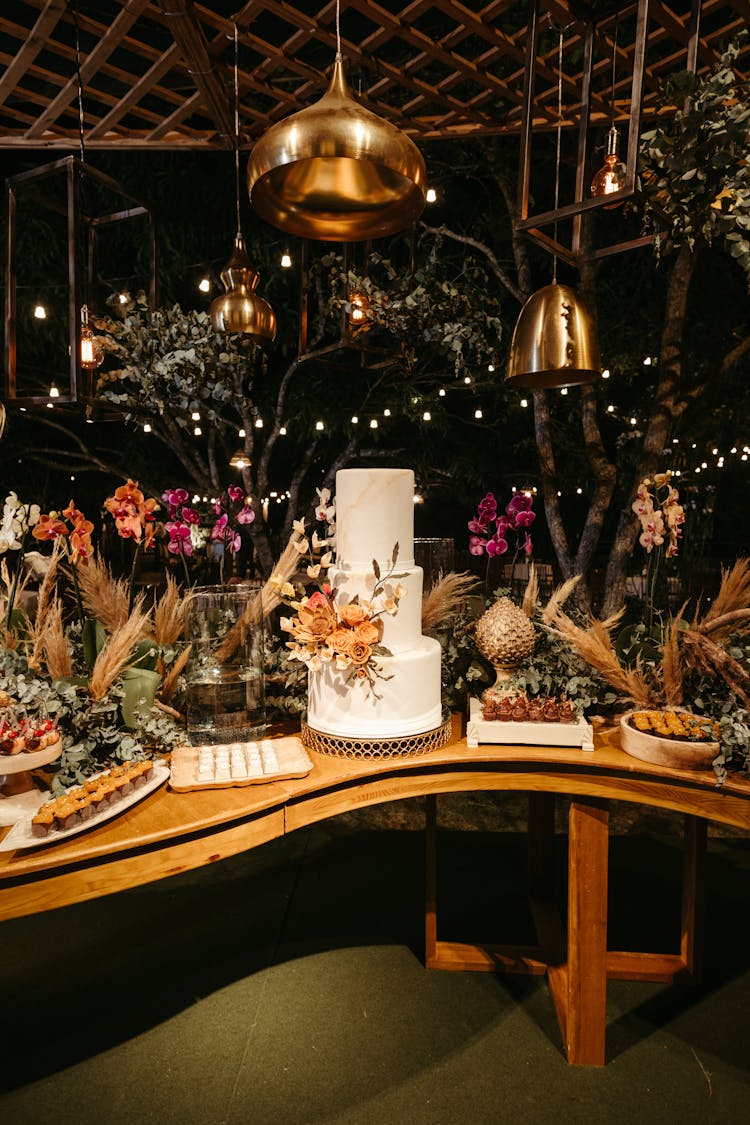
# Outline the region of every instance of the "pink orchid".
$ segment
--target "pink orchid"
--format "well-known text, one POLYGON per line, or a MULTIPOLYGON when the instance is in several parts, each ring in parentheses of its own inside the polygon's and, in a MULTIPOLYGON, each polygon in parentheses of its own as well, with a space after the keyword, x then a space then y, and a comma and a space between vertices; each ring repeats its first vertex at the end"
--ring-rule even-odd
POLYGON ((487 541, 486 550, 488 555, 493 557, 507 553, 508 548, 508 544, 505 539, 498 535, 495 535, 487 541))

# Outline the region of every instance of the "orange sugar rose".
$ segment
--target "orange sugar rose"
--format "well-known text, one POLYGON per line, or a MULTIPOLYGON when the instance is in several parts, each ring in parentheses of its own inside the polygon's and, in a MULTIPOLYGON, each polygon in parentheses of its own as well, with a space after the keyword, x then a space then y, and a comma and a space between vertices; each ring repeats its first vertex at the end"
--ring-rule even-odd
POLYGON ((335 652, 342 654, 347 654, 352 637, 352 631, 345 628, 337 628, 329 637, 327 643, 335 652))
POLYGON ((382 633, 382 624, 379 620, 377 623, 367 620, 356 627, 354 634, 355 640, 369 646, 377 643, 381 639, 382 633))
POLYGON ((356 627, 366 620, 368 616, 364 608, 360 604, 343 604, 338 607, 339 616, 343 624, 352 628, 356 627))
POLYGON ((370 645, 363 642, 357 639, 355 633, 352 637, 347 654, 355 665, 363 666, 369 662, 372 654, 370 645))

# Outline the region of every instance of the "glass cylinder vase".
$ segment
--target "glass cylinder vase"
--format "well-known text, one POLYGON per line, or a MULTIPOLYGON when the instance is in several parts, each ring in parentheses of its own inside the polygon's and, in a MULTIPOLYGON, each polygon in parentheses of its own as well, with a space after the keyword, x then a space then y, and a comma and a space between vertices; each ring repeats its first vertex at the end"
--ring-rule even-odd
POLYGON ((192 744, 217 744, 249 741, 263 736, 266 728, 264 677, 264 620, 260 583, 196 587, 188 608, 187 637, 192 647, 187 669, 187 735, 192 744))

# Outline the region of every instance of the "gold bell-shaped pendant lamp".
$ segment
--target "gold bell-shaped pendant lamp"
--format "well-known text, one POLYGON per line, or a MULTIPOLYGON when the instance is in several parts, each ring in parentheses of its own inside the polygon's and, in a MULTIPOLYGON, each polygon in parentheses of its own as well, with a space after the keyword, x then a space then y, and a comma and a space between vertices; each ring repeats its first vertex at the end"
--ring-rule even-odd
POLYGON ((571 287, 554 282, 533 293, 523 306, 513 333, 505 379, 507 384, 514 387, 536 389, 568 387, 593 382, 601 376, 601 362, 595 323, 587 307, 571 287))
POLYGON ((426 172, 424 159, 415 144, 395 126, 362 106, 353 96, 345 77, 340 45, 338 4, 336 18, 337 52, 330 84, 322 99, 271 127, 255 145, 247 168, 247 184, 252 206, 264 220, 288 233, 308 239, 348 242, 387 237, 410 226, 422 213, 426 200, 426 172))
POLYGON ((253 269, 247 253, 243 234, 238 230, 235 239, 232 255, 220 274, 226 292, 211 303, 209 310, 214 330, 228 333, 247 335, 263 346, 271 344, 275 339, 277 327, 276 316, 271 306, 255 291, 259 281, 259 274, 253 269))
POLYGON ((277 326, 276 316, 271 306, 256 291, 260 275, 253 269, 249 259, 240 223, 239 158, 238 43, 238 33, 236 23, 234 29, 235 168, 235 183, 237 230, 231 257, 219 275, 226 290, 224 294, 214 299, 209 308, 212 324, 216 331, 249 336, 262 346, 271 345, 275 339, 277 326))
MULTIPOLYGON (((571 287, 557 283, 557 259, 555 255, 552 282, 531 295, 522 308, 513 333, 505 378, 505 382, 512 387, 535 389, 563 388, 592 382, 601 376, 601 362, 595 322, 586 305, 571 287)), ((561 149, 563 31, 560 29, 558 51, 558 114, 554 208, 558 208, 561 149)))

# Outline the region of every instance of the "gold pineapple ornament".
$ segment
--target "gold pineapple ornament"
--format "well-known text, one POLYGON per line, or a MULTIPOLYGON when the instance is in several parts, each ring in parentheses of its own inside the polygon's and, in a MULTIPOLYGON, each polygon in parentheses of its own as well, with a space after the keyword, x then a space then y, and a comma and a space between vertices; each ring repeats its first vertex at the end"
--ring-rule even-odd
POLYGON ((495 683, 482 694, 484 700, 502 693, 515 671, 532 652, 535 644, 535 629, 526 614, 507 597, 502 596, 481 616, 475 627, 475 642, 480 652, 492 665, 496 674, 495 683))

